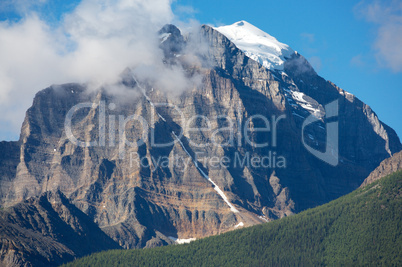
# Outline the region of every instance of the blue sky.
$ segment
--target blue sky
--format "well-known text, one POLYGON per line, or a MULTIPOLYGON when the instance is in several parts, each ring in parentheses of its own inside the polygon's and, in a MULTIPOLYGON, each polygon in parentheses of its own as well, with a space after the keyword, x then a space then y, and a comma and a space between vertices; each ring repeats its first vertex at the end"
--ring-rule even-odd
MULTIPOLYGON (((376 45, 380 28, 389 26, 382 17, 399 16, 399 26, 402 25, 402 10, 400 2, 396 1, 352 1, 348 0, 330 1, 247 1, 205 0, 201 1, 185 0, 179 0, 176 4, 190 7, 194 9, 192 14, 187 14, 187 19, 193 18, 205 24, 224 25, 231 24, 240 20, 245 20, 287 44, 307 58, 312 63, 319 75, 355 95, 364 102, 372 107, 381 120, 396 130, 399 136, 402 137, 402 61, 400 57, 402 51, 402 27, 397 28, 396 33, 401 37, 391 41, 399 42, 399 46, 390 46, 390 53, 399 53, 394 69, 383 61, 376 45)), ((180 7, 176 11, 186 10, 180 7)))
MULTIPOLYGON (((185 21, 195 20, 202 24, 225 25, 241 20, 245 20, 287 44, 307 58, 321 76, 353 94, 372 107, 381 120, 396 130, 399 136, 402 136, 402 125, 400 117, 402 112, 402 4, 398 1, 302 1, 258 1, 196 0, 176 0, 172 6, 175 20, 185 21)), ((17 25, 34 11, 45 24, 55 29, 60 26, 65 14, 71 13, 81 1, 44 0, 34 1, 30 0, 2 1, 0 5, 0 21, 7 21, 8 25, 17 25)), ((21 115, 15 117, 16 122, 0 121, 0 139, 17 139, 16 128, 22 124, 21 115)), ((33 90, 26 93, 30 100, 26 100, 23 109, 27 109, 32 101, 33 90)), ((39 87, 47 81, 43 81, 34 84, 39 87)), ((42 88, 33 88, 36 92, 42 88)), ((23 111, 15 111, 19 114, 23 111)), ((161 2, 168 0, 157 0, 161 2)))

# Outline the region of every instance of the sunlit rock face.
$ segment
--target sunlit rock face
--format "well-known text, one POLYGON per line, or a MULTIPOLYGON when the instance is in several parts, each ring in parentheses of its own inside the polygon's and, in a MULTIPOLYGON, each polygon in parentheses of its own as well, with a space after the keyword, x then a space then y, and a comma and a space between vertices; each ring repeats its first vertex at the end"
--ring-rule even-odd
MULTIPOLYGON (((27 111, 19 142, 0 144, 1 204, 6 207, 49 191, 59 190, 80 210, 122 248, 135 248, 161 246, 180 240, 203 237, 280 218, 327 202, 354 190, 382 160, 402 149, 399 139, 393 130, 381 122, 371 109, 357 98, 318 76, 310 65, 302 56, 285 45, 275 59, 279 65, 269 64, 270 57, 266 55, 263 62, 255 61, 245 46, 236 47, 236 40, 209 26, 202 26, 197 33, 183 36, 175 26, 169 25, 159 31, 166 67, 185 72, 186 88, 179 93, 167 90, 160 81, 141 80, 134 70, 127 69, 121 76, 125 94, 118 94, 111 89, 88 90, 85 85, 69 84, 50 87, 36 94, 32 107, 27 111), (328 124, 337 121, 338 147, 327 147, 328 124), (311 153, 308 148, 324 153, 331 152, 337 164, 329 164, 311 153), (327 117, 326 105, 337 102, 336 116, 327 117), (71 118, 71 132, 66 127, 66 119, 71 118), (314 118, 314 123, 306 124, 308 117, 314 118)), ((174 77, 166 77, 166 83, 174 82, 174 77)), ((236 27, 250 26, 244 22, 236 27)))
POLYGON ((402 169, 402 152, 399 152, 394 154, 393 153, 392 157, 388 158, 381 162, 381 164, 373 171, 370 174, 364 181, 360 187, 363 187, 376 181, 384 177, 402 169))

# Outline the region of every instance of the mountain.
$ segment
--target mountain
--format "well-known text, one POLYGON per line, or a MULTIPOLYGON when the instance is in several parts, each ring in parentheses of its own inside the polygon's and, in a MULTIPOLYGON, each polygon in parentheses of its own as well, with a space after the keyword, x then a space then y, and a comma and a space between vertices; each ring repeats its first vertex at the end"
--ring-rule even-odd
POLYGON ((386 159, 372 172, 370 174, 364 181, 361 186, 362 187, 366 186, 366 185, 370 184, 379 179, 402 169, 402 152, 397 152, 399 153, 395 153, 392 157, 386 159))
POLYGON ((187 266, 328 266, 400 266, 402 262, 402 229, 399 225, 402 221, 402 170, 322 206, 308 210, 296 215, 260 225, 234 231, 220 235, 199 240, 186 245, 177 245, 160 248, 143 250, 117 250, 99 253, 75 261, 64 266, 187 266))
POLYGON ((0 266, 57 266, 68 261, 99 251, 120 248, 118 244, 105 234, 91 219, 69 202, 61 192, 47 192, 36 198, 30 198, 12 207, 0 210, 0 266))
POLYGON ((19 142, 0 142, 0 203, 5 209, 33 197, 38 197, 47 192, 61 192, 108 236, 124 249, 161 246, 180 241, 220 234, 240 227, 254 225, 284 217, 321 205, 355 190, 382 161, 402 149, 400 141, 394 130, 382 123, 370 107, 354 96, 319 76, 303 56, 244 21, 229 26, 216 28, 204 25, 197 32, 184 35, 173 25, 166 25, 159 33, 164 57, 164 65, 171 75, 163 76, 165 83, 142 76, 141 70, 128 69, 122 73, 118 88, 124 87, 126 94, 122 96, 105 86, 95 90, 81 84, 54 85, 37 93, 23 123, 19 142), (183 92, 168 90, 169 85, 176 82, 174 75, 179 68, 185 77, 183 92))
POLYGON ((213 28, 222 34, 235 44, 237 48, 244 52, 247 57, 250 58, 259 63, 266 68, 272 70, 278 70, 283 71, 284 69, 285 62, 295 54, 295 51, 291 49, 288 45, 281 43, 275 38, 268 34, 262 31, 256 27, 245 21, 241 21, 232 25, 213 28))

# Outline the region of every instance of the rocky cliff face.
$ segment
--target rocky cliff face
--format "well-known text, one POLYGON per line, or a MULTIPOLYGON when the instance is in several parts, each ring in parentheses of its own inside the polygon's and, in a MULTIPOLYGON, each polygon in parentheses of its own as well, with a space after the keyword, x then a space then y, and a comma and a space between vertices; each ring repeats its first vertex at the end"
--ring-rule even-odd
POLYGON ((110 237, 123 248, 153 247, 172 243, 172 238, 198 238, 221 233, 245 225, 251 225, 279 218, 322 204, 354 190, 382 160, 402 149, 399 139, 393 130, 381 122, 371 108, 355 97, 317 75, 309 64, 301 55, 294 53, 287 59, 283 70, 270 70, 248 57, 227 38, 212 27, 202 26, 199 34, 184 38, 175 26, 167 26, 160 33, 164 38, 161 46, 165 53, 166 65, 182 67, 190 81, 199 80, 179 96, 175 96, 147 81, 138 79, 128 70, 123 76, 122 82, 130 96, 122 98, 109 90, 88 91, 83 85, 69 84, 47 88, 36 95, 33 105, 27 112, 18 143, 1 143, 1 149, 10 156, 0 160, 1 182, 9 185, 1 194, 2 206, 8 206, 48 191, 60 190, 110 237), (335 119, 326 116, 325 105, 338 100, 337 120, 339 131, 339 148, 326 148, 326 126, 335 119), (303 143, 319 151, 331 150, 340 154, 338 164, 333 166, 317 158, 309 152, 303 143), (64 125, 66 117, 72 107, 81 103, 90 103, 85 108, 77 109, 72 118, 71 133, 78 141, 98 143, 90 146, 72 141, 64 125), (227 164, 212 164, 213 157, 228 159, 227 164), (304 128, 303 124, 312 113, 317 120, 304 128), (258 128, 267 126, 263 118, 269 118, 269 131, 261 132, 258 128), (261 159, 266 160, 265 164, 252 164, 261 159), (254 144, 270 144, 261 148, 254 144), (243 131, 246 126, 249 130, 246 136, 243 131), (197 49, 189 49, 195 44, 199 45, 197 49), (154 144, 168 144, 161 147, 154 144))
POLYGON ((361 186, 362 187, 363 187, 374 182, 374 181, 378 180, 399 170, 402 169, 402 152, 398 152, 400 153, 395 153, 392 157, 388 158, 381 162, 381 164, 373 171, 370 174, 364 181, 361 186))
POLYGON ((0 198, 3 199, 6 197, 12 187, 13 181, 16 176, 16 170, 19 162, 20 154, 19 156, 20 146, 19 142, 0 142, 0 174, 1 172, 0 179, 0 198))
POLYGON ((30 198, 10 208, 7 208, 0 211, 0 261, 3 266, 55 266, 97 251, 120 248, 117 244, 109 237, 87 216, 68 201, 62 193, 58 192, 47 192, 36 198, 30 198))

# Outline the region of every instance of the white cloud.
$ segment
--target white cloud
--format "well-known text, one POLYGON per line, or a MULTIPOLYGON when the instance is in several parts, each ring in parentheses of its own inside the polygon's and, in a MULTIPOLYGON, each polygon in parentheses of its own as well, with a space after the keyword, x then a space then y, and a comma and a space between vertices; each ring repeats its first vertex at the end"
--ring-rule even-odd
POLYGON ((193 14, 197 13, 199 12, 192 7, 193 6, 183 5, 177 5, 175 9, 175 13, 178 14, 191 15, 195 15, 193 14))
POLYGON ((0 10, 5 11, 11 12, 15 12, 21 15, 27 14, 28 13, 34 9, 40 7, 48 2, 48 0, 2 0, 0 3, 0 10))
POLYGON ((317 72, 319 72, 321 70, 322 66, 322 62, 320 58, 321 57, 315 56, 313 56, 308 59, 308 60, 315 70, 317 72))
POLYGON ((312 33, 301 33, 300 36, 303 37, 301 38, 306 40, 310 43, 313 43, 315 40, 315 35, 312 33))
POLYGON ((2 115, 0 119, 0 140, 7 138, 6 131, 15 133, 15 137, 18 136, 25 112, 32 102, 33 97, 36 92, 53 84, 60 84, 70 82, 86 82, 90 81, 96 86, 102 84, 115 82, 119 75, 126 67, 151 66, 163 72, 160 76, 182 81, 185 75, 178 70, 164 70, 162 63, 162 52, 158 47, 159 43, 156 33, 165 24, 171 22, 174 18, 171 8, 171 0, 83 0, 70 14, 66 14, 57 29, 48 26, 33 10, 29 11, 34 1, 24 0, 18 0, 18 9, 24 11, 23 19, 17 23, 5 22, 0 22, 0 111, 2 115))
POLYGON ((350 63, 352 66, 361 67, 365 66, 365 63, 364 63, 362 54, 361 54, 354 56, 350 61, 350 63))
POLYGON ((357 15, 376 25, 376 39, 373 45, 373 49, 375 50, 377 62, 383 67, 389 68, 395 72, 402 72, 402 2, 397 0, 390 1, 362 1, 354 8, 357 15))
POLYGON ((389 67, 395 72, 402 72, 402 24, 388 24, 390 25, 385 25, 379 28, 378 32, 378 36, 374 48, 378 51, 377 55, 377 59, 379 63, 383 66, 389 67))

